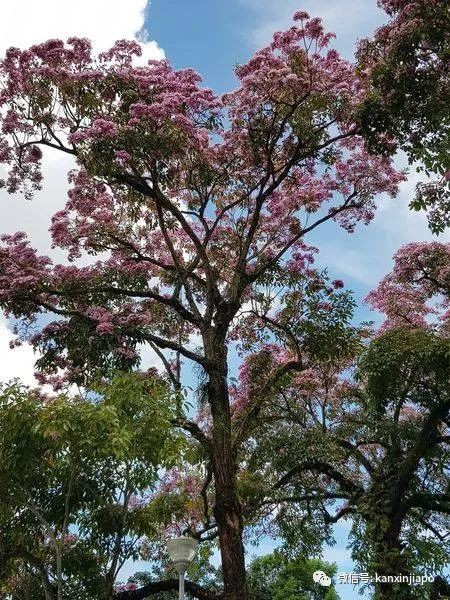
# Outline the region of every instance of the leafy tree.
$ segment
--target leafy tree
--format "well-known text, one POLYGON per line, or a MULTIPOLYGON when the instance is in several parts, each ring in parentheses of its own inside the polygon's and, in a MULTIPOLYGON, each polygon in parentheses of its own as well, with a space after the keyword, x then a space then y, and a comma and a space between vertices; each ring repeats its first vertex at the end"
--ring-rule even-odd
POLYGON ((16 599, 60 600, 71 597, 81 600, 113 599, 116 578, 125 561, 138 556, 142 529, 148 534, 157 526, 142 519, 141 494, 149 492, 157 482, 159 466, 173 464, 176 452, 180 450, 172 434, 171 423, 174 409, 167 394, 167 387, 153 376, 117 375, 110 385, 97 387, 97 399, 70 398, 65 396, 47 397, 16 384, 2 387, 0 398, 0 590, 16 599))
POLYGON ((416 195, 410 205, 414 210, 428 209, 429 224, 434 233, 443 232, 450 224, 450 161, 449 157, 450 131, 450 92, 448 74, 448 64, 450 49, 450 17, 446 0, 379 0, 379 4, 388 13, 390 20, 376 31, 374 37, 360 43, 358 52, 359 66, 370 82, 369 93, 361 107, 358 121, 365 137, 369 140, 372 148, 389 153, 401 149, 405 151, 411 163, 417 161, 419 170, 425 169, 428 174, 438 174, 439 180, 418 184, 416 195))
POLYGON ((181 388, 181 359, 190 361, 200 370, 202 404, 210 428, 203 429, 179 408, 178 424, 201 445, 205 476, 201 497, 212 499, 212 511, 205 510, 204 525, 193 532, 199 537, 219 534, 226 600, 246 600, 242 502, 237 481, 239 459, 252 429, 252 418, 265 398, 253 396, 245 412, 234 407, 240 396, 229 382, 229 344, 236 339, 244 355, 253 349, 248 332, 256 332, 256 346, 265 342, 264 358, 279 365, 267 383, 269 388, 292 372, 302 370, 310 357, 340 354, 351 339, 338 339, 352 313, 345 297, 311 266, 315 250, 305 243, 308 234, 329 220, 350 231, 373 218, 377 193, 395 194, 403 175, 395 171, 389 158, 368 152, 355 124, 356 112, 367 91, 365 79, 329 45, 332 35, 324 32, 320 21, 298 11, 289 31, 276 33, 271 44, 235 70, 240 87, 220 98, 199 85, 199 76, 191 70, 174 71, 165 60, 135 68, 132 57, 140 51, 134 43, 118 42, 110 51, 93 58, 88 40, 49 41, 26 50, 10 49, 0 64, 1 94, 0 160, 9 168, 5 186, 10 193, 23 189, 28 197, 40 186, 42 149, 72 155, 76 166, 69 176, 71 187, 66 207, 53 216, 51 229, 54 245, 68 251, 69 260, 76 262, 84 253, 98 258, 89 266, 57 265, 31 248, 24 233, 4 237, 0 252, 0 305, 20 320, 22 336, 43 312, 57 318, 30 338, 43 354, 37 366, 59 386, 61 369, 66 379, 79 383, 137 365, 139 344, 149 345, 159 356, 175 389, 181 388), (277 296, 286 303, 281 311, 273 310, 277 296), (315 335, 324 323, 327 335, 315 335))
POLYGON ((319 570, 325 572, 331 579, 336 573, 336 566, 317 559, 307 559, 300 557, 289 560, 276 551, 275 553, 254 559, 250 564, 248 572, 249 589, 254 600, 339 600, 339 597, 333 586, 323 587, 314 582, 313 573, 319 570))
MULTIPOLYGON (((423 572, 436 573, 446 565, 450 548, 450 501, 448 475, 450 455, 450 402, 448 382, 450 378, 450 342, 431 331, 413 328, 391 330, 373 340, 358 361, 355 380, 349 376, 351 365, 332 365, 302 373, 293 380, 290 388, 283 388, 267 407, 261 418, 266 424, 249 458, 248 468, 253 474, 256 487, 254 505, 259 519, 264 518, 285 538, 288 547, 297 548, 299 543, 309 549, 331 534, 329 527, 340 519, 353 518, 353 554, 363 570, 386 576, 423 572)), ((403 599, 423 597, 407 584, 380 583, 376 588, 376 598, 403 599)))

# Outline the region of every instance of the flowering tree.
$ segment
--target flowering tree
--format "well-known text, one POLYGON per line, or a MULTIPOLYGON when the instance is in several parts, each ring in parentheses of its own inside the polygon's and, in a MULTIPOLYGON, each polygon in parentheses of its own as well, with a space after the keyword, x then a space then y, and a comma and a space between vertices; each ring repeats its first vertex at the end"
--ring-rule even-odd
POLYGON ((378 4, 389 14, 389 21, 377 30, 373 38, 364 40, 360 43, 357 55, 360 69, 368 78, 370 91, 360 109, 358 119, 364 135, 372 147, 389 154, 400 148, 406 152, 410 162, 416 162, 419 170, 426 170, 427 174, 437 174, 438 178, 418 185, 416 195, 410 205, 414 210, 428 209, 429 226, 434 233, 442 233, 450 224, 450 164, 449 157, 450 95, 448 81, 448 55, 450 39, 450 19, 446 0, 379 0, 378 4))
POLYGON ((444 335, 449 332, 450 312, 450 243, 442 243, 438 242, 428 243, 408 243, 394 255, 394 268, 367 297, 367 301, 375 308, 384 313, 388 317, 383 328, 402 327, 420 327, 425 328, 438 327, 444 335))
POLYGON ((298 11, 292 28, 275 34, 272 43, 236 69, 239 88, 219 98, 199 85, 199 76, 191 70, 174 71, 166 61, 151 62, 145 67, 134 67, 133 58, 140 51, 136 44, 122 41, 98 57, 92 57, 90 43, 85 39, 53 40, 26 50, 10 49, 1 64, 1 118, 0 159, 9 168, 4 184, 10 193, 23 189, 27 197, 43 183, 40 167, 43 150, 66 153, 75 159, 67 206, 53 216, 51 227, 54 246, 67 250, 71 265, 57 265, 31 248, 24 233, 4 237, 0 252, 0 306, 21 320, 24 335, 34 322, 33 344, 43 353, 37 367, 58 386, 62 379, 79 383, 139 363, 139 345, 146 344, 158 354, 175 389, 180 389, 181 360, 197 366, 202 375, 204 404, 210 425, 207 429, 189 420, 180 408, 177 424, 189 432, 201 446, 209 464, 206 485, 214 484, 212 520, 219 534, 226 600, 246 599, 242 506, 237 489, 237 468, 240 448, 250 434, 252 421, 265 397, 254 395, 245 410, 232 410, 232 401, 241 394, 229 386, 229 343, 242 340, 242 353, 251 350, 251 333, 275 342, 266 348, 266 355, 279 365, 268 383, 268 388, 292 371, 302 370, 307 354, 327 354, 326 342, 337 339, 331 332, 350 317, 339 295, 340 281, 331 286, 311 265, 314 249, 307 246, 306 235, 329 220, 351 232, 359 222, 369 223, 374 214, 377 193, 395 194, 403 175, 394 170, 389 158, 367 152, 355 121, 355 112, 366 93, 365 80, 329 46, 332 35, 324 32, 320 20, 298 11), (56 315, 56 320, 40 328, 38 317, 43 313, 56 315), (328 324, 328 336, 314 338, 321 319, 328 324), (76 266, 76 261, 87 254, 98 259, 87 266, 76 266), (274 301, 280 292, 286 305, 277 312, 274 301))
MULTIPOLYGON (((263 407, 252 419, 253 435, 251 444, 247 445, 246 466, 248 473, 246 513, 252 523, 264 524, 265 531, 284 539, 287 545, 304 552, 318 551, 323 540, 331 539, 330 525, 346 517, 353 520, 353 555, 363 569, 382 576, 413 573, 415 569, 432 568, 435 572, 447 564, 450 523, 450 498, 448 490, 448 467, 450 444, 450 399, 447 391, 450 374, 448 327, 450 248, 447 243, 408 243, 395 254, 393 270, 366 299, 388 317, 365 350, 360 344, 370 332, 360 329, 348 330, 349 342, 332 359, 313 360, 309 367, 274 386, 263 407)), ((240 393, 249 395, 259 390, 275 367, 260 351, 246 359, 246 367, 241 370, 240 393)), ((380 581, 376 588, 376 598, 416 598, 410 585, 380 581)), ((436 597, 449 586, 439 577, 431 593, 436 597)))

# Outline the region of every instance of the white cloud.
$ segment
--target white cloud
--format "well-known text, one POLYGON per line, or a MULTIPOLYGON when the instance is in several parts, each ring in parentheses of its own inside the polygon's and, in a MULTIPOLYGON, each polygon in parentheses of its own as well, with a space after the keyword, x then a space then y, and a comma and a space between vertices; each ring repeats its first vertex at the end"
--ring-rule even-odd
POLYGON ((163 58, 163 52, 155 42, 146 40, 144 27, 144 15, 147 5, 147 0, 75 0, 14 0, 14 2, 4 2, 2 6, 2 17, 0 23, 0 50, 3 54, 5 49, 11 46, 25 47, 52 38, 66 39, 71 36, 86 37, 92 40, 96 48, 106 49, 115 41, 122 38, 133 39, 141 32, 140 39, 145 39, 145 53, 147 58, 163 58))
MULTIPOLYGON (((429 229, 425 211, 417 212, 413 210, 409 209, 409 203, 414 197, 417 183, 427 179, 423 173, 417 173, 412 166, 408 175, 408 179, 400 185, 400 191, 398 197, 394 200, 388 198, 384 198, 380 201, 377 216, 374 223, 375 228, 384 230, 386 234, 396 239, 398 245, 412 241, 429 241, 438 239, 429 229)), ((446 232, 439 237, 440 241, 450 240, 450 232, 446 232)), ((404 163, 402 157, 396 158, 396 164, 398 168, 402 168, 404 163)))
POLYGON ((161 360, 154 350, 150 346, 146 344, 139 344, 137 347, 141 361, 139 369, 143 371, 154 367, 158 369, 158 371, 164 374, 164 367, 161 360))
POLYGON ((21 194, 9 195, 5 190, 0 190, 0 234, 13 233, 17 231, 25 231, 30 239, 33 246, 41 252, 52 255, 52 258, 64 259, 63 253, 58 253, 50 249, 51 243, 51 238, 48 230, 51 223, 51 216, 58 210, 62 209, 66 203, 68 186, 67 179, 67 173, 74 165, 73 158, 65 155, 52 151, 44 156, 43 166, 44 180, 43 189, 36 194, 32 201, 27 201, 21 194))
POLYGON ((383 12, 378 9, 374 0, 370 3, 366 0, 309 0, 279 0, 275 2, 271 0, 241 0, 242 4, 254 10, 258 17, 258 21, 252 31, 246 32, 254 46, 258 47, 269 42, 274 31, 287 28, 291 25, 294 12, 305 9, 313 17, 321 17, 327 30, 332 31, 337 35, 336 47, 348 58, 352 58, 355 41, 358 39, 371 34, 376 27, 383 22, 383 12))
MULTIPOLYGON (((320 253, 318 259, 319 264, 324 267, 327 267, 332 277, 343 277, 348 286, 347 278, 369 287, 373 287, 383 274, 383 267, 380 268, 375 256, 368 251, 361 252, 361 240, 355 243, 354 238, 342 239, 324 240, 320 242, 320 253)), ((348 287, 352 288, 351 283, 348 287)))
POLYGON ((21 382, 27 385, 35 385, 34 374, 34 364, 36 357, 32 347, 27 343, 22 346, 13 350, 10 349, 9 344, 15 337, 8 328, 6 322, 0 315, 0 382, 4 383, 16 378, 20 378, 21 382))

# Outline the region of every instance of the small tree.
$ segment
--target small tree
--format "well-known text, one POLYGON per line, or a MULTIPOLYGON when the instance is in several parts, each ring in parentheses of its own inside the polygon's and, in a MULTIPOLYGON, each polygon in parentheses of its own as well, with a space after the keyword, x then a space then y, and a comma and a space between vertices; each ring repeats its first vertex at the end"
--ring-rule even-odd
POLYGON ((331 579, 336 573, 336 566, 317 559, 307 559, 301 556, 290 560, 284 557, 278 552, 256 558, 249 564, 248 574, 249 588, 252 595, 252 600, 339 600, 339 596, 332 583, 329 587, 320 585, 314 582, 313 575, 314 571, 323 571, 331 579))
POLYGON ((26 597, 50 600, 60 600, 70 597, 89 600, 96 598, 112 599, 118 573, 126 560, 138 556, 138 542, 142 534, 140 494, 149 491, 156 484, 158 467, 172 463, 175 452, 169 421, 173 416, 165 387, 155 379, 121 375, 110 385, 102 390, 102 396, 96 401, 61 396, 49 398, 15 384, 1 389, 0 403, 0 589, 18 600, 26 597))

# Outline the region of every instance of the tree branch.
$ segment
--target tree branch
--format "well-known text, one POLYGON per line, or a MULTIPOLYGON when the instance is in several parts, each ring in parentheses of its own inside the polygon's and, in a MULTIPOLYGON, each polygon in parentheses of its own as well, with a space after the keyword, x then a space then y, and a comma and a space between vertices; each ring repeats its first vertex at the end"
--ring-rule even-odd
POLYGON ((407 507, 412 508, 412 507, 421 508, 427 511, 432 511, 439 512, 450 515, 450 493, 440 494, 436 494, 421 492, 412 495, 405 503, 407 507))
MULTIPOLYGON (((114 595, 113 600, 144 600, 149 597, 156 594, 167 591, 178 590, 179 582, 177 579, 172 579, 156 582, 152 582, 136 590, 132 590, 120 592, 114 595)), ((185 589, 194 596, 197 600, 221 600, 223 594, 218 594, 199 585, 190 581, 185 581, 185 589)))
POLYGON ((182 418, 178 418, 172 421, 174 426, 179 427, 190 433, 195 439, 201 443, 201 445, 209 451, 211 445, 211 441, 196 423, 187 419, 182 418))
POLYGON ((347 478, 336 469, 324 461, 316 460, 306 461, 288 471, 274 486, 275 489, 279 489, 288 483, 294 476, 306 471, 317 471, 327 475, 339 483, 343 490, 350 492, 348 493, 358 494, 364 491, 362 487, 347 478))

